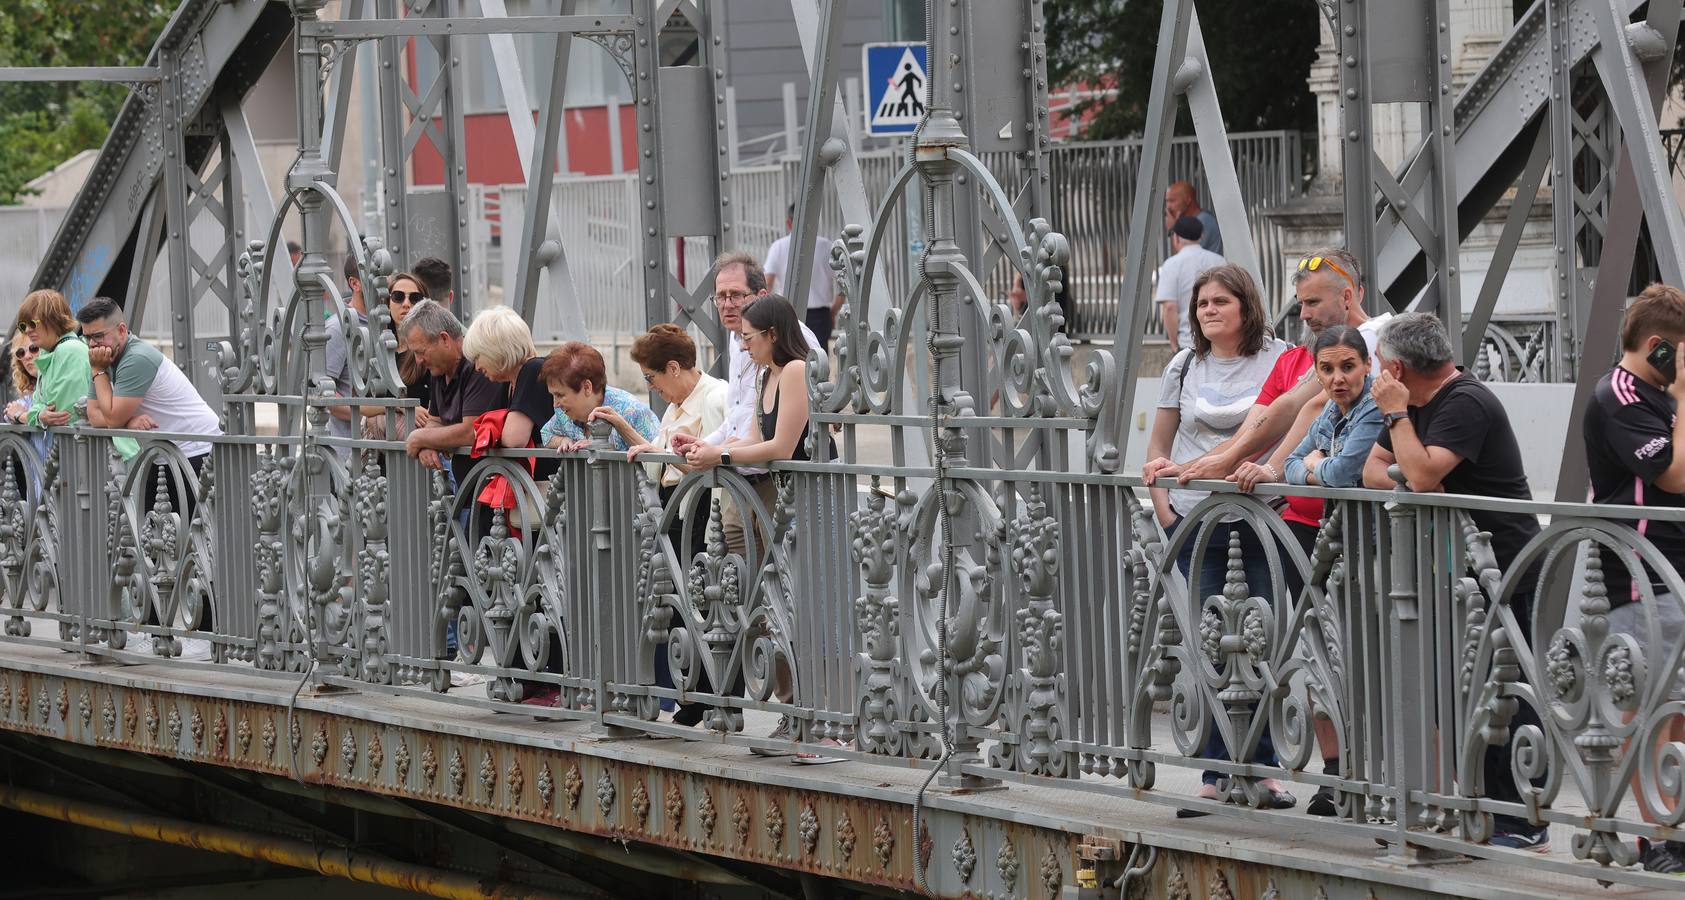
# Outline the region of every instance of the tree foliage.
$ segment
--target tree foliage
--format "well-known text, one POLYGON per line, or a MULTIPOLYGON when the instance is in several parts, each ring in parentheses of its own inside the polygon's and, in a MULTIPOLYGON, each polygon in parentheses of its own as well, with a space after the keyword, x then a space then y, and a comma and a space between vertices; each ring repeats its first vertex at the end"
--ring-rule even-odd
MULTIPOLYGON (((175 4, 143 0, 3 0, 0 4, 0 66, 123 66, 143 64, 175 4)), ((15 203, 27 190, 27 183, 82 150, 100 146, 129 91, 124 85, 63 82, 59 83, 0 83, 0 203, 15 203)))
MULTIPOLYGON (((1274 130, 1314 131, 1316 126, 1315 99, 1305 84, 1319 38, 1317 5, 1307 0, 1255 0, 1215 3, 1199 3, 1202 31, 1226 127, 1231 131, 1274 130)), ((1147 114, 1163 0, 1061 0, 1046 4, 1049 82, 1059 88, 1103 85, 1117 88, 1116 98, 1091 102, 1092 117, 1083 136, 1090 138, 1134 137, 1142 133, 1147 114)), ((1184 105, 1178 121, 1178 133, 1191 133, 1192 126, 1184 105)))

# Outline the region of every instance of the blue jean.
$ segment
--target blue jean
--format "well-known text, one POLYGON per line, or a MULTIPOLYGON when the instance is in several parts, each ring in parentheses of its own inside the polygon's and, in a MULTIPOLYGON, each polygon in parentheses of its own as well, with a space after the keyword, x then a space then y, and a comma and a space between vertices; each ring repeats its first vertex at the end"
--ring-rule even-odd
MULTIPOLYGON (((1212 524, 1211 541, 1201 562, 1200 579, 1202 597, 1193 602, 1196 615, 1204 596, 1221 593, 1228 566, 1228 548, 1231 534, 1239 533, 1242 561, 1250 596, 1264 596, 1269 600, 1274 593, 1267 557, 1259 537, 1251 525, 1244 522, 1212 524)), ((1228 759, 1229 755, 1226 743, 1213 722, 1206 742, 1199 755, 1208 759, 1228 759)), ((1274 766, 1278 761, 1270 732, 1267 727, 1261 736, 1251 761, 1256 764, 1274 766)), ((1191 535, 1178 554, 1178 568, 1186 578, 1190 572, 1195 541, 1191 535)), ((1203 784, 1215 785, 1221 773, 1206 770, 1202 775, 1203 784)), ((1168 531, 1173 532, 1183 521, 1179 515, 1168 531)))

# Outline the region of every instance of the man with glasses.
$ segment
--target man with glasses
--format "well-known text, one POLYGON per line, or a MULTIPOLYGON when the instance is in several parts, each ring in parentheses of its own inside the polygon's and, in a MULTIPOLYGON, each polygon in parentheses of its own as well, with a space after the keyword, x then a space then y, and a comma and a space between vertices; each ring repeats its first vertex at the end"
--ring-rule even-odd
MULTIPOLYGON (((721 254, 714 264, 714 302, 728 341, 727 411, 724 424, 713 433, 702 438, 703 442, 729 448, 731 444, 754 440, 758 426, 756 422, 757 384, 759 370, 741 340, 742 310, 750 302, 768 293, 766 274, 753 256, 739 251, 721 254)), ((730 552, 743 554, 747 548, 743 516, 733 503, 722 503, 722 525, 725 542, 730 552)), ((698 439, 688 435, 674 435, 672 451, 683 456, 698 439)), ((767 476, 766 469, 743 465, 738 472, 753 480, 767 476)), ((811 330, 804 323, 800 328, 810 347, 822 347, 811 330)))
MULTIPOLYGON (((168 433, 209 436, 222 435, 219 419, 180 369, 167 361, 156 347, 129 332, 122 309, 111 299, 100 297, 87 303, 75 314, 89 348, 88 359, 92 372, 92 388, 85 407, 88 421, 93 427, 161 431, 168 433)), ((173 438, 196 475, 200 472, 213 446, 207 441, 173 438)), ((184 521, 191 515, 194 498, 176 482, 173 469, 168 469, 167 485, 174 508, 182 513, 184 521)), ((147 510, 153 507, 155 486, 149 483, 147 490, 147 510)))

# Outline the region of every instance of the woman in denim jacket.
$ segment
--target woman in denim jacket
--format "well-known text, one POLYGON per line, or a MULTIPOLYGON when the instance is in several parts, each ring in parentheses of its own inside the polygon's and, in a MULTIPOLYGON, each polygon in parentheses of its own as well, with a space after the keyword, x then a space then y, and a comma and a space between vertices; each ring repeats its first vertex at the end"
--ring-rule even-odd
POLYGON ((1282 458, 1283 447, 1267 462, 1243 464, 1234 477, 1242 489, 1250 491, 1255 484, 1282 481, 1292 484, 1332 487, 1361 487, 1363 466, 1383 427, 1383 418, 1370 394, 1370 357, 1364 336, 1355 328, 1336 326, 1325 329, 1311 347, 1315 361, 1313 371, 1330 399, 1301 442, 1282 458))

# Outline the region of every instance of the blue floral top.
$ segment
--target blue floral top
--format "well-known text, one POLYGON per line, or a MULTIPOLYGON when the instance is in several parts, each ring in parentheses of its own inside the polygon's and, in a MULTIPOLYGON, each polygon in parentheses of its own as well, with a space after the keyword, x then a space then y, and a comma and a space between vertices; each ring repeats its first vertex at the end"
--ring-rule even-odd
MULTIPOLYGON (((626 391, 609 386, 605 391, 604 405, 618 412, 644 440, 652 443, 657 440, 659 432, 659 421, 649 406, 626 391)), ((587 436, 582 425, 568 418, 560 408, 556 408, 551 418, 541 428, 542 443, 546 445, 557 436, 576 441, 587 436)), ((617 430, 611 433, 611 444, 616 450, 626 451, 630 447, 617 430)))
POLYGON ((1336 403, 1329 399, 1324 410, 1313 423, 1304 439, 1292 452, 1286 462, 1284 477, 1288 483, 1305 485, 1312 470, 1304 464, 1304 458, 1314 451, 1321 451, 1325 458, 1317 463, 1314 472, 1320 484, 1327 487, 1361 487, 1363 467, 1383 428, 1383 418, 1370 393, 1370 380, 1366 379, 1362 393, 1348 414, 1342 415, 1336 403))

